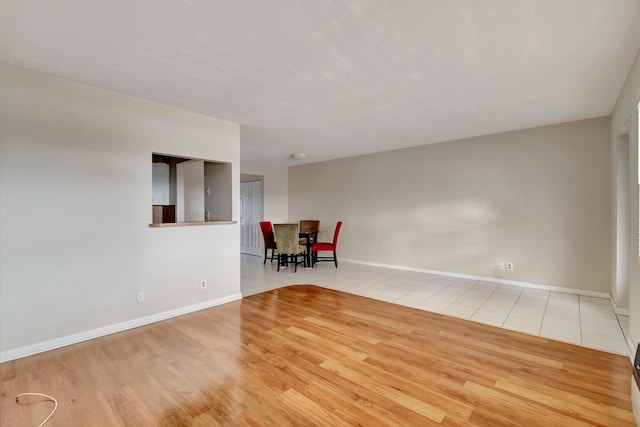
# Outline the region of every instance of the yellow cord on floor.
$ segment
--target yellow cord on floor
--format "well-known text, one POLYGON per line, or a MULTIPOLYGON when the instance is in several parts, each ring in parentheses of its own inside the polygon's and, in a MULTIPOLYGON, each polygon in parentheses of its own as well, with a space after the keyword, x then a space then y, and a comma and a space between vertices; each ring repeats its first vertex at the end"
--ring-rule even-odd
MULTIPOLYGON (((16 396, 16 402, 21 405, 20 397, 27 396, 36 396, 43 397, 47 400, 54 402, 54 407, 50 414, 47 417, 38 427, 44 426, 54 414, 58 406, 57 400, 53 397, 47 394, 30 392, 21 393, 16 396)), ((34 401, 30 403, 35 403, 34 401)))

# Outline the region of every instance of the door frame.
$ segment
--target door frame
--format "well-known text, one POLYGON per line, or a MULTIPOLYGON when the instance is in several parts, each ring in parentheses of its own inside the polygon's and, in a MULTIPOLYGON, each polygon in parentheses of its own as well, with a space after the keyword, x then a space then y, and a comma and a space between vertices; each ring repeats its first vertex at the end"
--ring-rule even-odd
POLYGON ((613 283, 612 296, 617 309, 628 309, 629 305, 630 271, 630 257, 632 253, 631 246, 631 189, 637 187, 632 183, 631 176, 630 151, 629 122, 627 122, 616 137, 615 150, 615 181, 614 242, 613 283))

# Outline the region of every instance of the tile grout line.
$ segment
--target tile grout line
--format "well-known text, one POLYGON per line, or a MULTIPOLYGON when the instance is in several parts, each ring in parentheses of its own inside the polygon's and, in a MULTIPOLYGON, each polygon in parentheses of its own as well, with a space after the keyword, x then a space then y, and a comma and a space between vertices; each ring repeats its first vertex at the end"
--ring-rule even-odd
POLYGON ((541 336, 541 332, 544 322, 546 315, 551 294, 551 292, 548 292, 545 304, 545 311, 544 309, 542 320, 539 327, 537 336, 541 336))
MULTIPOLYGON (((499 285, 497 286, 496 286, 486 299, 478 306, 469 318, 470 321, 473 317, 495 292, 497 288, 498 290, 499 285)), ((476 284, 476 285, 481 282, 479 281, 477 281, 476 284)))
MULTIPOLYGON (((450 303, 440 312, 440 314, 444 314, 441 312, 443 312, 453 304, 460 299, 463 295, 467 293, 471 288, 469 288, 450 303)), ((456 279, 444 288, 440 290, 433 295, 435 295, 445 289, 452 284, 457 282, 457 281, 461 279, 456 279)), ((463 319, 466 320, 471 320, 469 319, 463 319)))
POLYGON ((625 340, 625 343, 627 340, 627 333, 626 335, 624 329, 622 326, 619 315, 615 313, 615 311, 614 310, 614 315, 618 324, 619 327, 622 332, 623 336, 625 340))
MULTIPOLYGON (((439 313, 440 314, 441 314, 450 306, 462 296, 463 295, 459 295, 458 297, 451 302, 446 305, 439 313)), ((433 295, 431 296, 434 296, 439 293, 446 289, 458 280, 460 279, 457 279, 448 284, 433 295)), ((466 293, 465 291, 463 294, 466 293)))
POLYGON ((504 327, 504 325, 509 317, 513 311, 513 309, 517 303, 517 302, 521 297, 522 294, 524 290, 524 288, 521 288, 520 292, 518 295, 518 297, 514 302, 506 316, 504 321, 502 322, 501 327, 504 327))
MULTIPOLYGON (((468 319, 464 319, 467 320, 472 321, 473 316, 474 316, 491 297, 499 287, 501 285, 497 285, 489 295, 475 310, 468 319)), ((476 282, 473 287, 469 289, 465 292, 457 299, 454 302, 461 298, 461 297, 472 289, 479 283, 482 281, 476 281, 476 282)), ((492 282, 485 282, 488 283, 494 283, 492 282)))
POLYGON ((582 321, 582 307, 581 298, 582 297, 578 296, 578 305, 579 311, 578 309, 578 314, 580 329, 580 344, 584 346, 583 328, 582 321))

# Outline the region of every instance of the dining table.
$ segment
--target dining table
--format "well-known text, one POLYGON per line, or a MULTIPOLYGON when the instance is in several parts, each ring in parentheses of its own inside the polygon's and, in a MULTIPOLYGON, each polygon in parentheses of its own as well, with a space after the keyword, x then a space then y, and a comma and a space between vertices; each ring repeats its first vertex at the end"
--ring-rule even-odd
POLYGON ((313 239, 312 232, 299 232, 299 239, 305 239, 305 245, 306 249, 305 258, 305 264, 307 269, 311 268, 313 267, 312 260, 311 252, 311 248, 314 242, 313 239))
POLYGON ((311 250, 313 243, 315 243, 313 234, 316 234, 317 239, 317 233, 310 231, 303 231, 298 233, 298 237, 305 240, 305 246, 306 250, 305 257, 305 263, 306 267, 305 268, 309 269, 313 267, 312 262, 312 257, 311 250))

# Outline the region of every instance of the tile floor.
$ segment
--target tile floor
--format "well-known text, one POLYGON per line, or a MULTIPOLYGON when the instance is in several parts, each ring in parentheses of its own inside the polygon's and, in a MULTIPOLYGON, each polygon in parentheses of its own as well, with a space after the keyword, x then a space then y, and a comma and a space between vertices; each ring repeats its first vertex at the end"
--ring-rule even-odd
POLYGON ((312 270, 299 266, 296 274, 291 267, 276 271, 277 265, 268 260, 265 266, 260 256, 241 255, 241 291, 246 296, 292 284, 313 284, 350 293, 479 322, 495 326, 628 356, 630 352, 626 340, 628 332, 628 317, 614 314, 610 299, 569 294, 502 284, 443 276, 342 262, 337 270, 331 262, 318 263, 312 270))

